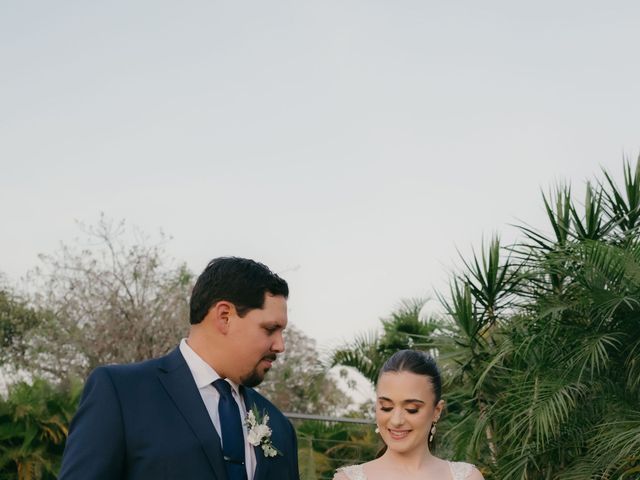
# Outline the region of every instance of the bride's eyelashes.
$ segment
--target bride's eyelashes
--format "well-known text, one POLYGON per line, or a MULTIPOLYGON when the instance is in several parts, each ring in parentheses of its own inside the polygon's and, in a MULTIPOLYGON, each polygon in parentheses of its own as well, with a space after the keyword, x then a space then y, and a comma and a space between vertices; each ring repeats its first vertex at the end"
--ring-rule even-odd
MULTIPOLYGON (((415 414, 419 412, 419 409, 417 408, 406 408, 405 411, 410 414, 415 414)), ((380 410, 384 412, 389 412, 393 410, 393 407, 380 407, 380 410)))

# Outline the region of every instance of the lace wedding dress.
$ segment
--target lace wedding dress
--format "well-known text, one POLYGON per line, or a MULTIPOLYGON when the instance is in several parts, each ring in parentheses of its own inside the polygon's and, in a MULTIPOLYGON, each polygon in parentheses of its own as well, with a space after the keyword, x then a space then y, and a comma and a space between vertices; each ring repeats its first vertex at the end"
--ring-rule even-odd
MULTIPOLYGON (((449 466, 453 480, 464 480, 468 478, 474 468, 471 464, 460 462, 447 462, 449 466)), ((355 466, 342 467, 337 470, 345 474, 349 480, 368 480, 364 472, 362 465, 353 465, 355 466)))

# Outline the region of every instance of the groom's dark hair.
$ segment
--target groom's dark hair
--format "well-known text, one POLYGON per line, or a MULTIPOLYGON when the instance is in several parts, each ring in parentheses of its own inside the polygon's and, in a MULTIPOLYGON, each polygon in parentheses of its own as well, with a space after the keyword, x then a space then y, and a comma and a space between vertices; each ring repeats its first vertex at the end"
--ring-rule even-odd
POLYGON ((212 306, 223 300, 233 303, 239 316, 243 318, 250 310, 263 308, 266 293, 288 297, 289 291, 287 282, 274 273, 265 265, 250 259, 235 257, 219 257, 211 260, 197 280, 192 292, 190 303, 190 324, 198 324, 203 320, 212 306))

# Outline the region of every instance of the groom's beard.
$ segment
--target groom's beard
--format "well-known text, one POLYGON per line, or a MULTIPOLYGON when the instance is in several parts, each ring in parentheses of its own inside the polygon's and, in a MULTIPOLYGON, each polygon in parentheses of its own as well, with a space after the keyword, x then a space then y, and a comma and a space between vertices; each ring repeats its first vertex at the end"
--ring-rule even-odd
POLYGON ((276 354, 272 354, 266 356, 262 358, 250 373, 246 376, 241 378, 241 385, 248 387, 254 387, 260 384, 264 379, 265 375, 269 368, 262 369, 260 372, 260 363, 264 360, 268 360, 272 362, 276 360, 276 354))

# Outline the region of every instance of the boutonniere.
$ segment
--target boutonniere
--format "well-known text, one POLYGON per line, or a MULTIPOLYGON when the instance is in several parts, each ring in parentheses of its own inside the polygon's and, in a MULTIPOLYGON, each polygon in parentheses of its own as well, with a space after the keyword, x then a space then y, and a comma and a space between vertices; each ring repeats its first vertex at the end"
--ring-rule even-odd
POLYGON ((268 425, 269 417, 266 411, 262 417, 255 406, 247 413, 245 422, 248 428, 248 432, 247 439, 250 444, 254 446, 261 446, 263 452, 266 457, 273 457, 279 454, 282 455, 273 445, 271 438, 272 430, 268 425))

